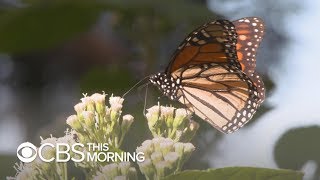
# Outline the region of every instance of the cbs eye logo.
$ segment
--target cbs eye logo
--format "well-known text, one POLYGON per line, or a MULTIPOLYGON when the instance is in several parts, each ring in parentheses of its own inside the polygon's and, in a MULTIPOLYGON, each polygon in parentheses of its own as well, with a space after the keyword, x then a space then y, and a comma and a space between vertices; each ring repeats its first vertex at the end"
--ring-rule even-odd
POLYGON ((35 147, 32 143, 28 142, 27 142, 20 144, 17 149, 17 156, 20 161, 27 163, 31 162, 36 159, 37 155, 37 150, 36 145, 35 147))

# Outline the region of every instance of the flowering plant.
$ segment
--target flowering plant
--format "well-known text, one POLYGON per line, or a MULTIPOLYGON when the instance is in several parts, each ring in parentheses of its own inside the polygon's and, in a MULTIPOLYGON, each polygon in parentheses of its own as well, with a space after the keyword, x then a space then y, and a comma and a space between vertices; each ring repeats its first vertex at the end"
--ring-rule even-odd
MULTIPOLYGON (((148 109, 146 116, 148 127, 153 137, 152 139, 145 140, 140 146, 136 148, 136 153, 143 153, 144 157, 142 161, 138 161, 136 166, 134 163, 126 161, 122 162, 118 161, 79 161, 81 154, 86 153, 93 158, 95 153, 100 153, 104 150, 100 148, 93 149, 83 146, 77 147, 69 154, 74 160, 75 167, 83 171, 87 180, 102 180, 106 179, 117 180, 135 180, 140 179, 138 171, 148 180, 156 180, 163 179, 167 180, 180 179, 248 179, 265 179, 272 180, 272 178, 277 179, 289 180, 294 179, 302 179, 302 173, 288 170, 277 170, 261 168, 243 167, 230 167, 219 169, 181 171, 184 163, 188 160, 195 148, 190 142, 199 128, 199 124, 192 120, 190 114, 187 110, 164 106, 157 105, 148 109)), ((41 144, 37 151, 41 149, 42 158, 49 159, 56 155, 56 158, 66 158, 67 154, 59 154, 58 151, 66 151, 71 150, 63 146, 61 150, 56 147, 62 143, 73 147, 76 143, 87 144, 85 143, 103 144, 107 143, 109 147, 107 150, 112 152, 123 152, 121 146, 126 135, 134 121, 134 117, 130 114, 122 115, 123 102, 124 98, 113 96, 109 97, 109 106, 105 105, 106 94, 93 94, 93 95, 82 98, 80 103, 74 106, 76 114, 72 115, 67 118, 66 123, 72 128, 66 130, 64 136, 57 138, 52 136, 45 139, 41 137, 41 144), (43 146, 50 143, 52 147, 43 146)), ((41 179, 56 179, 65 180, 70 179, 74 180, 76 178, 68 174, 68 167, 70 163, 54 161, 45 162, 37 156, 32 162, 26 163, 16 163, 15 168, 17 172, 14 177, 6 177, 10 180, 41 179)))
MULTIPOLYGON (((142 152, 145 157, 144 162, 138 162, 139 169, 146 179, 160 179, 164 177, 181 171, 183 165, 196 148, 189 142, 195 134, 199 126, 195 121, 190 120, 190 113, 183 109, 179 109, 157 105, 148 109, 146 116, 149 128, 153 136, 153 139, 143 141, 141 146, 137 147, 136 152, 142 152)), ((77 143, 93 143, 100 144, 107 143, 109 147, 108 151, 123 151, 120 149, 126 134, 134 121, 134 117, 130 114, 122 115, 123 103, 124 99, 120 97, 114 96, 109 97, 109 106, 106 106, 106 94, 95 94, 88 96, 84 96, 79 103, 74 106, 75 114, 68 117, 66 122, 72 129, 67 129, 63 137, 57 138, 52 136, 46 139, 41 138, 41 144, 50 143, 54 148, 45 146, 42 150, 42 155, 47 159, 51 158, 57 153, 56 144, 61 143, 65 143, 71 146, 77 143)), ((106 162, 80 161, 76 161, 73 165, 84 172, 86 179, 122 179, 133 180, 138 179, 138 173, 133 163, 127 162, 114 162, 110 163, 106 162)), ((43 162, 38 158, 30 163, 17 163, 15 167, 17 172, 16 177, 9 177, 6 179, 60 179, 69 180, 67 162, 43 162)), ((102 149, 95 150, 94 152, 86 147, 79 147, 75 150, 85 153, 94 153, 102 149)), ((70 152, 70 156, 76 159, 80 159, 79 154, 70 152)), ((63 153, 58 156, 65 156, 63 153)))

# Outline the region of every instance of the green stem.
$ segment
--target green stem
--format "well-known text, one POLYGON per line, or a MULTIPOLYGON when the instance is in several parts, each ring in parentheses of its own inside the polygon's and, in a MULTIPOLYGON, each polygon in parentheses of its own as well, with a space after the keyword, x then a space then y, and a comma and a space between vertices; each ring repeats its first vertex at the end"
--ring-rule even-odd
POLYGON ((63 180, 63 170, 61 166, 61 163, 56 162, 55 164, 56 168, 56 171, 58 176, 60 180, 63 180))
POLYGON ((119 140, 118 136, 115 136, 114 141, 115 139, 114 145, 115 143, 115 148, 119 148, 119 140))
POLYGON ((121 145, 125 136, 125 134, 122 134, 120 140, 119 141, 119 145, 121 145))
POLYGON ((67 167, 67 163, 63 163, 64 173, 64 180, 68 180, 68 176, 67 167))
POLYGON ((176 128, 173 128, 171 132, 168 137, 172 139, 174 139, 173 136, 174 136, 176 132, 176 128))

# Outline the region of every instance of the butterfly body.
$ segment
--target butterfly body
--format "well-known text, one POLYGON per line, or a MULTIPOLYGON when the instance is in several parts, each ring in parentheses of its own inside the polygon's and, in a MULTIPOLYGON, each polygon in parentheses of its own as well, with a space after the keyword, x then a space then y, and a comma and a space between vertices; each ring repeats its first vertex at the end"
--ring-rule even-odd
POLYGON ((236 131, 249 121, 261 103, 263 102, 265 91, 263 83, 259 76, 255 71, 256 62, 255 61, 256 52, 262 38, 264 27, 262 20, 258 18, 255 17, 251 18, 245 18, 232 22, 225 20, 219 20, 207 23, 193 31, 189 35, 180 45, 174 54, 165 72, 154 75, 150 77, 150 82, 159 88, 161 92, 172 100, 177 100, 198 116, 212 125, 212 126, 225 133, 230 133, 236 131))
POLYGON ((181 89, 180 91, 181 86, 180 82, 182 81, 178 78, 176 79, 171 76, 164 73, 159 73, 150 77, 150 82, 159 88, 159 89, 164 95, 168 97, 172 100, 178 100, 179 98, 178 94, 181 94, 181 89))

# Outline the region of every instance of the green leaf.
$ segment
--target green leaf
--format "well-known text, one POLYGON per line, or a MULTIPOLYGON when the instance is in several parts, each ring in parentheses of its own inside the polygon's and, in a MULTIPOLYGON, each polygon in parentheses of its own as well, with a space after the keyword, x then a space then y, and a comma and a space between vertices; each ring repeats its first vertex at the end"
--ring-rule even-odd
POLYGON ((0 14, 0 52, 13 53, 24 53, 32 51, 36 51, 45 50, 57 46, 81 33, 88 31, 96 22, 102 10, 98 3, 91 3, 83 1, 78 1, 75 3, 71 1, 66 1, 62 2, 58 1, 44 4, 46 3, 40 3, 24 8, 7 10, 0 14))
POLYGON ((289 170, 275 169, 258 168, 250 167, 229 167, 225 168, 217 169, 202 170, 204 171, 198 170, 190 170, 184 171, 175 175, 169 176, 163 179, 165 180, 220 180, 302 180, 303 175, 301 172, 289 170))
MULTIPOLYGON (((301 169, 307 162, 311 160, 319 165, 320 163, 320 155, 319 157, 320 148, 319 139, 314 137, 320 137, 320 126, 309 126, 305 127, 294 128, 289 130, 282 135, 276 143, 276 145, 274 148, 274 158, 279 168, 301 169)), ((318 165, 314 178, 315 179, 320 176, 320 167, 318 165)))

